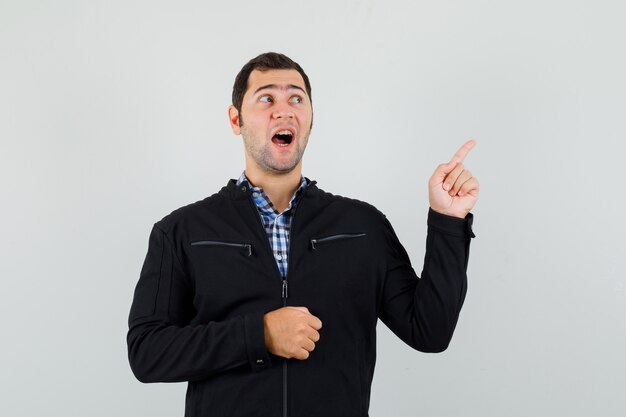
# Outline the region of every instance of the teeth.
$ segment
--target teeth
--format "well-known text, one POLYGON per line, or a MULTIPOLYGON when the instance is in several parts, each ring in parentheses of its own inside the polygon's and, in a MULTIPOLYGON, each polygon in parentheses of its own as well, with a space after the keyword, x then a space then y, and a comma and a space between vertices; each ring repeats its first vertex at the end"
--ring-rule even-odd
POLYGON ((282 130, 278 132, 275 134, 286 135, 292 136, 292 132, 288 130, 282 130))

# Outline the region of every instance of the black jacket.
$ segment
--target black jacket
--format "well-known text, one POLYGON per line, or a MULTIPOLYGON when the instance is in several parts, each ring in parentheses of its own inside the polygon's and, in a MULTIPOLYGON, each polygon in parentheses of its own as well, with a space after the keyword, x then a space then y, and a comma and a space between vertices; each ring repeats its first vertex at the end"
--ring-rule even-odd
POLYGON ((376 326, 378 317, 408 345, 422 352, 442 352, 450 342, 466 292, 466 277, 471 231, 472 215, 459 219, 429 211, 426 253, 421 280, 416 276, 405 251, 384 215, 369 204, 323 192, 313 182, 305 189, 293 219, 290 241, 287 281, 283 283, 249 189, 243 184, 238 187, 232 179, 219 193, 175 211, 155 224, 150 236, 148 251, 135 292, 130 314, 127 339, 130 365, 137 378, 144 382, 167 382, 188 381, 185 416, 253 416, 332 417, 367 416, 376 355, 376 326), (323 322, 319 340, 307 360, 285 359, 269 354, 264 343, 263 314, 286 305, 304 306, 323 322))

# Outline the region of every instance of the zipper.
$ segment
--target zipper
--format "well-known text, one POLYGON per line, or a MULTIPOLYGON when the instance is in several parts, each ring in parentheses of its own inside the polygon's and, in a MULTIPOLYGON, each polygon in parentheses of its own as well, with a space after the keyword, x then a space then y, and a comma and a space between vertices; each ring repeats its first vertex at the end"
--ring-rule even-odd
POLYGON ((333 241, 340 240, 356 238, 362 237, 366 236, 366 233, 346 233, 344 234, 339 234, 317 239, 311 239, 310 241, 312 249, 315 250, 317 249, 316 245, 333 241))
MULTIPOLYGON (((287 366, 287 358, 283 358, 283 417, 288 417, 287 410, 287 366)), ((288 281, 284 278, 282 282, 283 284, 282 289, 283 307, 287 306, 288 290, 288 281)), ((293 225, 293 218, 292 223, 293 225)), ((291 235, 290 240, 291 242, 291 235)), ((288 268, 289 270, 289 263, 288 268)))
MULTIPOLYGON (((287 251, 288 258, 287 272, 285 277, 282 277, 275 258, 273 256, 273 251, 265 230, 262 218, 252 198, 252 194, 250 194, 249 200, 251 207, 260 220, 259 225, 261 229, 269 250, 272 257, 272 263, 278 276, 282 280, 281 295, 283 303, 283 307, 287 306, 288 290, 288 278, 292 263, 291 261, 292 245, 293 240, 296 215, 298 210, 294 211, 291 225, 289 241, 289 245, 287 251)), ((288 362, 287 358, 283 358, 283 417, 288 417, 288 411, 287 407, 288 403, 288 396, 287 387, 288 379, 287 370, 288 362)), ((315 181, 311 181, 308 185, 302 192, 298 206, 301 206, 305 195, 311 185, 315 184, 315 181)))
MULTIPOLYGON (((298 212, 297 208, 302 206, 305 195, 311 185, 316 184, 313 180, 307 187, 303 189, 298 206, 293 214, 290 231, 289 244, 287 249, 288 253, 288 262, 286 276, 283 282, 283 306, 287 306, 288 290, 288 279, 293 262, 292 256, 292 250, 294 239, 294 234, 296 222, 296 216, 298 212)), ((283 417, 288 417, 288 394, 287 390, 288 382, 288 360, 285 358, 283 362, 283 417)))
MULTIPOLYGON (((249 202, 252 210, 256 213, 259 220, 259 226, 262 231, 262 236, 264 236, 264 240, 271 256, 272 262, 277 275, 282 282, 281 295, 283 307, 287 306, 288 290, 288 282, 285 276, 283 278, 273 255, 273 251, 265 230, 263 219, 256 206, 250 194, 249 202)), ((283 357, 283 417, 288 417, 287 412, 287 359, 283 357)), ((290 233, 290 242, 288 250, 288 261, 291 254, 291 241, 294 233, 290 233)), ((293 226, 295 218, 295 212, 292 221, 292 226, 291 231, 293 231, 293 226)), ((291 262, 288 262, 288 267, 287 276, 289 271, 289 266, 291 262)))
POLYGON ((191 246, 222 246, 243 249, 247 252, 247 257, 252 255, 252 244, 232 243, 219 241, 207 240, 203 240, 201 241, 197 241, 191 242, 191 246))

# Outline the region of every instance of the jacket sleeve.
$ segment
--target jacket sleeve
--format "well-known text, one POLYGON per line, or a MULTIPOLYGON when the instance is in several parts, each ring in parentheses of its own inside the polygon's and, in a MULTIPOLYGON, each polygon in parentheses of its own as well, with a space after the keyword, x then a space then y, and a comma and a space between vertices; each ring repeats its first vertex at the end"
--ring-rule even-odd
POLYGON ((148 250, 135 291, 129 317, 129 330, 127 336, 128 351, 130 366, 137 379, 143 382, 176 382, 203 379, 213 374, 242 366, 248 366, 256 372, 272 365, 265 345, 263 327, 263 313, 259 312, 222 321, 191 325, 190 321, 195 312, 193 308, 194 288, 193 283, 183 267, 167 234, 155 224, 150 236, 148 250))
POLYGON ((416 276, 406 252, 400 243, 389 222, 385 219, 389 257, 384 287, 380 318, 396 335, 413 348, 423 352, 441 352, 447 348, 452 337, 467 290, 467 279, 466 272, 469 256, 470 239, 474 237, 472 230, 473 215, 469 214, 463 219, 447 216, 429 209, 428 218, 428 230, 424 266, 421 279, 416 276))

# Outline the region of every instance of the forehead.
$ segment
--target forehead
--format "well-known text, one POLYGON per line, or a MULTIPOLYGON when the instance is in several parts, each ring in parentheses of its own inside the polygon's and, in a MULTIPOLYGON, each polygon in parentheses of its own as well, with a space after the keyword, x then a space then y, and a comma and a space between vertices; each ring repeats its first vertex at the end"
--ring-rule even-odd
POLYGON ((246 94, 253 94, 258 89, 264 86, 274 86, 274 88, 279 88, 284 89, 290 86, 297 86, 306 92, 306 89, 304 81, 300 73, 294 69, 271 69, 266 71, 254 70, 250 73, 246 94))

